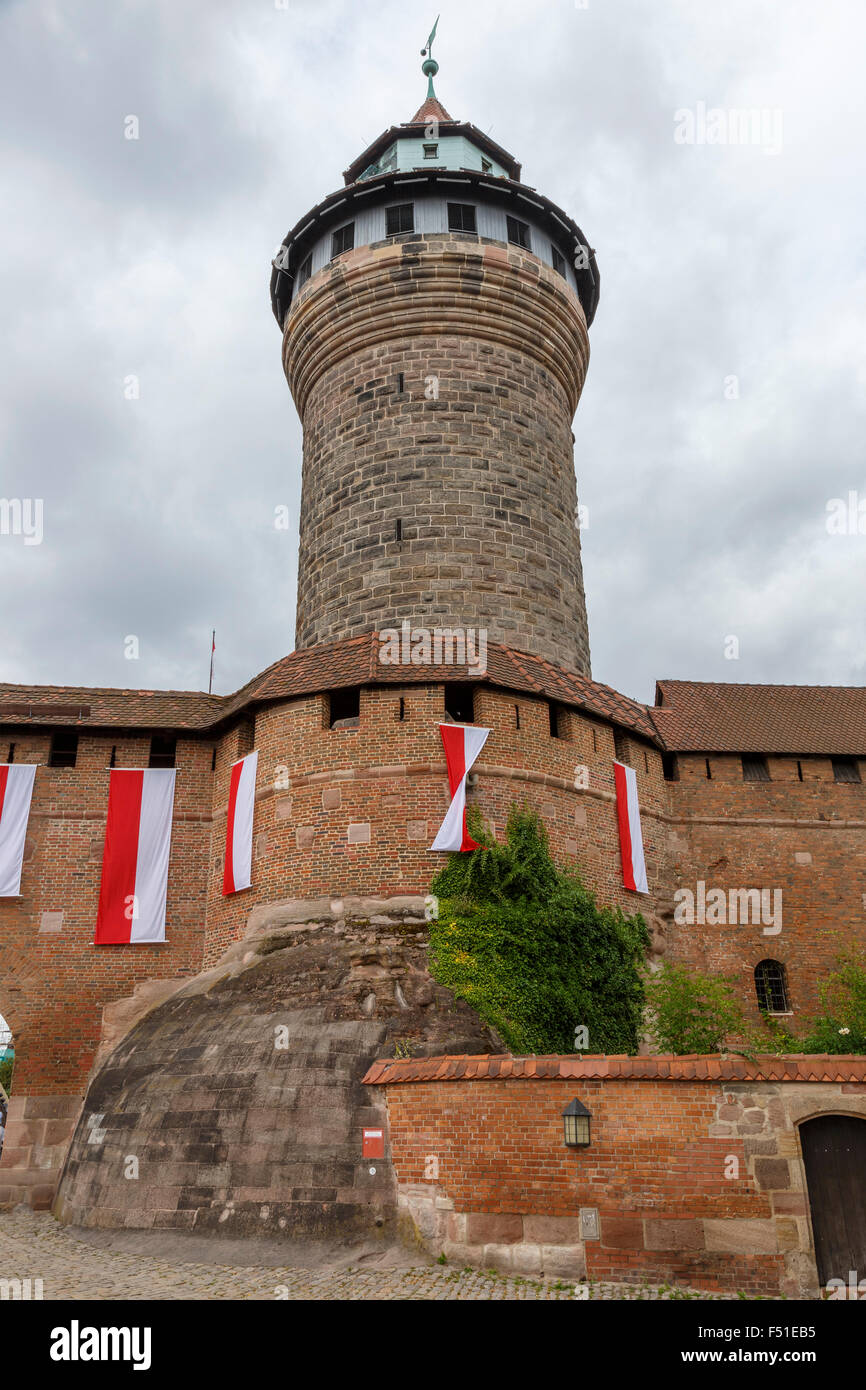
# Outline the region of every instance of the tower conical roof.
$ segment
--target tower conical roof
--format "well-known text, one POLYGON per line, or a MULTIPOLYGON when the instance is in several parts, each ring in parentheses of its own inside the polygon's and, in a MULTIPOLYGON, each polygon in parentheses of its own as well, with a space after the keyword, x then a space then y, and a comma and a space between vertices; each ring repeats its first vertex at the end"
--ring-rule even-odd
POLYGON ((438 99, 428 95, 421 106, 412 118, 410 124, 427 123, 432 120, 443 122, 453 122, 452 118, 438 99))

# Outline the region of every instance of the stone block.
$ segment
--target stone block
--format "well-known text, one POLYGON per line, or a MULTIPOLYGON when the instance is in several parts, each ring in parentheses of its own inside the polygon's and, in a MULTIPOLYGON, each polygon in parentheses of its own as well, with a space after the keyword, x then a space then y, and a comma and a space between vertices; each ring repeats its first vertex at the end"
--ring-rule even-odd
POLYGON ((644 1249, 644 1238, 643 1221, 638 1218, 603 1215, 601 1219, 601 1248, 626 1249, 644 1249))
POLYGON ((543 1245, 541 1249, 543 1270, 545 1277, 584 1278, 586 1271, 584 1245, 543 1245))
POLYGON ((369 844, 371 841, 371 827, 370 822, 363 822, 361 823, 350 823, 347 832, 348 844, 369 844))
POLYGON ((515 1274, 525 1277, 540 1277, 543 1272, 543 1261, 542 1248, 540 1244, 521 1242, 512 1246, 512 1266, 515 1274))
POLYGON ((680 1219, 647 1219, 644 1223, 646 1249, 675 1251, 680 1250, 703 1249, 705 1244, 703 1224, 700 1220, 680 1219))
POLYGON ((776 1223, 768 1219, 704 1219, 706 1250, 716 1252, 725 1252, 747 1255, 769 1254, 777 1252, 776 1223))
POLYGON ((298 827, 296 831, 296 843, 298 849, 309 848, 313 845, 315 838, 315 831, 313 827, 298 827))
POLYGON ((576 1217, 528 1216, 523 1216, 523 1231, 524 1239, 529 1242, 536 1242, 540 1245, 563 1245, 580 1243, 581 1239, 580 1218, 576 1217))
POLYGON ((479 1245, 496 1244, 505 1244, 520 1241, 523 1237, 523 1216, 516 1214, 467 1213, 466 1242, 479 1245))
POLYGON ((426 840, 428 836, 427 822, 424 820, 411 820, 407 822, 407 838, 410 840, 426 840))
POLYGON ((798 1222, 792 1218, 787 1217, 775 1220, 778 1249, 782 1251, 799 1249, 801 1243, 798 1222))
POLYGON ((757 1184, 763 1191, 786 1189, 790 1188, 790 1175, 789 1164, 785 1158, 756 1158, 754 1167, 757 1184))
POLYGON ((275 799, 274 808, 275 820, 284 820, 291 819, 293 804, 293 798, 290 796, 283 796, 275 799))
POLYGON ((324 788, 322 794, 322 806, 324 810, 329 811, 341 809, 342 803, 342 795, 340 787, 324 788))

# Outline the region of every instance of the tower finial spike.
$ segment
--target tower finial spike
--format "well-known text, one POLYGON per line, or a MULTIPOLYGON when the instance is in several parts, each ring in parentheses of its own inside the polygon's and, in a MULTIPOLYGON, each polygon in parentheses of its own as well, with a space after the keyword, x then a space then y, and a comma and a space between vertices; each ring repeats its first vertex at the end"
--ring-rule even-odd
POLYGON ((428 86, 427 99, 436 99, 433 84, 433 78, 438 71, 439 65, 432 56, 432 43, 436 35, 439 17, 438 14, 435 23, 425 46, 421 51, 421 56, 428 55, 422 65, 422 71, 428 78, 428 86))

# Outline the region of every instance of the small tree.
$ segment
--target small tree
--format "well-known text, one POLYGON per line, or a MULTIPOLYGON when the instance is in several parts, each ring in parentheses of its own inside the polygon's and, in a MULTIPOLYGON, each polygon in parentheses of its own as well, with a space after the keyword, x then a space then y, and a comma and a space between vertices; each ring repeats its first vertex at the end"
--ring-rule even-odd
POLYGON ((658 973, 647 972, 645 987, 648 1010, 647 1021, 659 1051, 678 1055, 715 1053, 726 1050, 728 1039, 743 1032, 744 1024, 742 1009, 733 992, 731 979, 692 972, 684 966, 665 962, 658 973))

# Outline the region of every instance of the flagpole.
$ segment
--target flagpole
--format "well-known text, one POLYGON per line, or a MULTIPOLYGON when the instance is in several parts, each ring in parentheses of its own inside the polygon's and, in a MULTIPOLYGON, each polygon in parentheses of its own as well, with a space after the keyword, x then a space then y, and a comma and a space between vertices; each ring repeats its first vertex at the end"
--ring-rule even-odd
POLYGON ((213 672, 214 666, 215 638, 215 628, 212 632, 212 646, 210 664, 209 686, 208 693, 212 693, 213 672))

